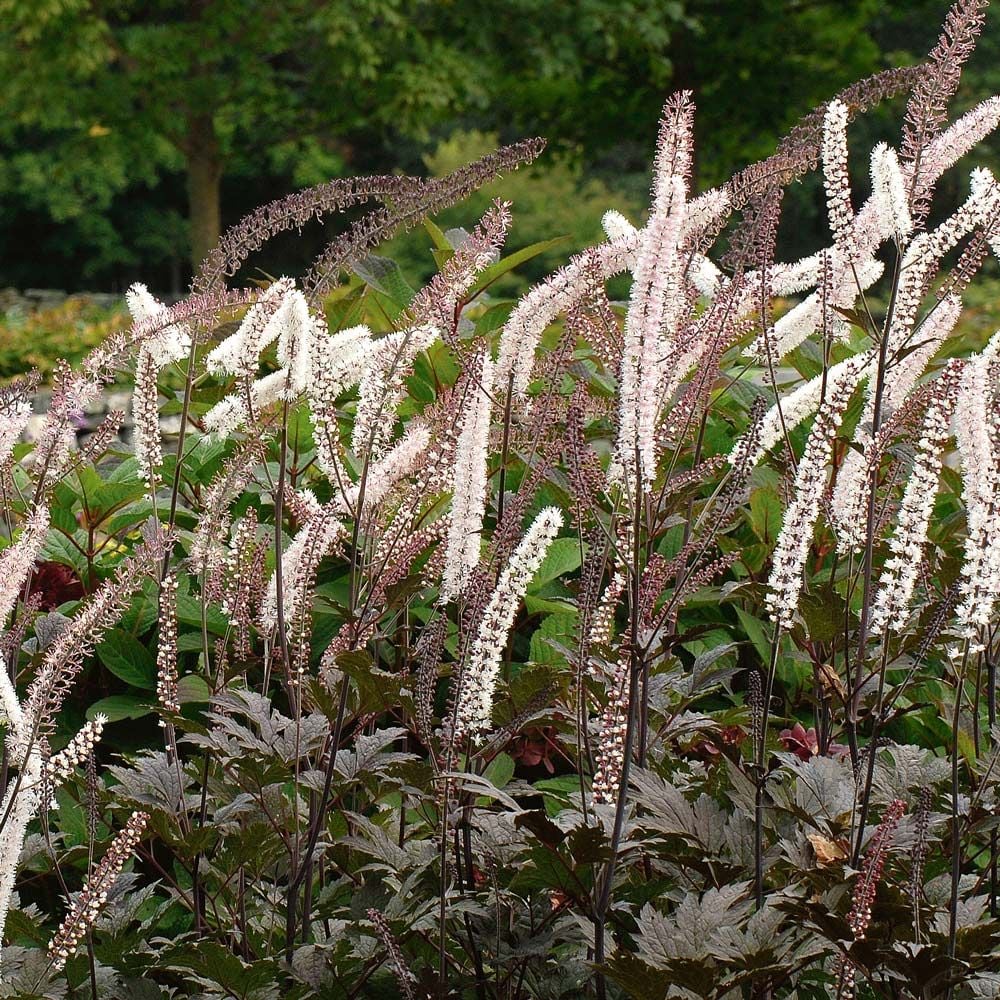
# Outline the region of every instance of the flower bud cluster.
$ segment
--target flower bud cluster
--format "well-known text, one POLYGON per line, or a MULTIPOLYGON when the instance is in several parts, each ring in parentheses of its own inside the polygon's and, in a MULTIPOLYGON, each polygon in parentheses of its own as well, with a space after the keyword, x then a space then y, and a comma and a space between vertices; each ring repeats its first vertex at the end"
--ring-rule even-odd
POLYGON ((57 786, 67 779, 76 768, 89 760, 108 720, 104 714, 98 714, 80 729, 63 750, 52 756, 45 762, 44 773, 45 779, 53 786, 57 786))
POLYGON ((145 812, 133 812, 125 826, 116 837, 106 854, 71 905, 70 911, 49 943, 48 952, 54 970, 60 971, 74 952, 87 931, 94 923, 107 901, 109 892, 142 837, 149 818, 145 812))

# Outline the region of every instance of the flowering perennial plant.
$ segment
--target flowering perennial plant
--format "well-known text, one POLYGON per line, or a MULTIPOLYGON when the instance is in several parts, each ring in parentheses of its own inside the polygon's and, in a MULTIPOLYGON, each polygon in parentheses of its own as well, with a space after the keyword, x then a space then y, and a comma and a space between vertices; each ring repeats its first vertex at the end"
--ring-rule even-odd
POLYGON ((1000 995, 1000 721, 997 716, 1000 573, 1000 341, 965 323, 966 292, 1000 242, 1000 189, 987 169, 939 182, 1000 125, 1000 97, 952 118, 948 106, 984 21, 984 2, 956 0, 926 65, 877 75, 832 96, 763 160, 709 191, 696 186, 693 95, 670 97, 653 148, 649 212, 639 221, 609 210, 602 238, 514 300, 503 297, 508 271, 552 245, 506 250, 517 233, 517 207, 499 199, 465 229, 442 232, 433 217, 542 152, 535 139, 503 149, 444 178, 383 177, 330 182, 262 207, 230 230, 197 272, 188 298, 167 307, 138 284, 126 294, 132 321, 74 368, 58 365, 48 411, 32 421, 33 374, 0 389, 0 932, 0 994, 15 997, 173 997, 652 998, 987 997, 1000 995), (352 211, 306 273, 239 287, 253 253, 276 234, 352 211), (800 260, 783 259, 782 190, 818 170, 830 239, 800 260), (379 247, 394 233, 423 225, 438 271, 419 291, 379 247), (901 99, 902 136, 852 163, 854 120, 877 102, 901 99), (131 379, 134 437, 124 440, 117 411, 84 440, 78 425, 110 382, 131 379))

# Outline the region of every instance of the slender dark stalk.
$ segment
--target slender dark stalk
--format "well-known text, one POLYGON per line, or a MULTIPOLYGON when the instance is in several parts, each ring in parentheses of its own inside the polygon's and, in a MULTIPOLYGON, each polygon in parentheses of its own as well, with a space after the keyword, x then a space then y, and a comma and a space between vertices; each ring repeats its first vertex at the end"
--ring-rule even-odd
MULTIPOLYGON (((959 738, 962 700, 971 644, 967 638, 963 646, 962 656, 957 673, 954 705, 951 729, 951 850, 951 886, 949 906, 948 956, 954 960, 956 952, 958 903, 961 874, 962 851, 961 823, 959 809, 960 786, 959 775, 959 763, 960 753, 958 744, 959 738)), ((953 991, 949 986, 949 998, 953 991)))
POLYGON ((755 902, 758 910, 764 905, 763 841, 764 798, 766 789, 766 740, 773 686, 781 638, 781 629, 776 624, 772 644, 771 656, 762 696, 760 731, 755 763, 754 864, 754 882, 755 902))
MULTIPOLYGON (((601 968, 606 960, 606 923, 618 858, 618 852, 623 831, 632 759, 637 726, 637 705, 642 664, 638 640, 639 633, 640 559, 639 531, 641 524, 642 502, 638 475, 635 476, 636 494, 633 500, 632 545, 632 563, 630 575, 630 597, 629 702, 620 783, 617 794, 615 816, 610 845, 610 857, 601 878, 599 892, 594 908, 594 956, 597 967, 596 989, 599 1000, 606 1000, 606 980, 601 968)), ((640 468, 640 457, 636 447, 635 466, 637 473, 640 468)))

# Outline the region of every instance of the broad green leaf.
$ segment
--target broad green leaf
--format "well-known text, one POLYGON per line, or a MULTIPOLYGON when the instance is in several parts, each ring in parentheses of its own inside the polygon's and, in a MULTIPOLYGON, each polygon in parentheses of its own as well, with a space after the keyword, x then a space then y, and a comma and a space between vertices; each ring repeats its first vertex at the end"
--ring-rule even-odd
POLYGON ((211 697, 211 692, 207 683, 202 677, 196 674, 190 674, 178 679, 178 700, 181 704, 192 703, 207 703, 211 697))
POLYGON ((762 622, 748 614, 740 608, 735 608, 736 613, 745 633, 753 646, 762 664, 766 665, 770 662, 772 643, 766 632, 762 622))
POLYGON ((783 514, 781 502, 775 492, 768 488, 758 488, 750 495, 750 522, 755 535, 763 542, 769 545, 773 545, 777 538, 781 527, 783 514))
POLYGON ((503 258, 482 271, 467 298, 471 300, 480 294, 488 287, 501 277, 522 264, 550 250, 563 246, 569 241, 570 237, 562 236, 532 244, 503 258))
POLYGON ((86 712, 87 718, 91 720, 98 714, 104 714, 110 722, 141 718, 152 713, 153 707, 150 698, 124 694, 107 697, 91 705, 86 712))
POLYGON ((109 671, 132 686, 146 690, 156 690, 157 671, 155 658, 146 646, 129 633, 119 628, 112 628, 107 634, 105 640, 96 647, 98 658, 109 671))
POLYGON ((362 261, 355 264, 354 270, 368 285, 385 296, 401 310, 407 308, 416 293, 404 277, 398 264, 391 259, 370 254, 362 261))
POLYGON ((552 642, 562 646, 571 646, 574 640, 577 617, 575 614, 556 614, 547 616, 531 636, 530 645, 530 660, 536 663, 563 664, 567 659, 552 642))
POLYGON ((579 542, 575 539, 569 538, 557 538, 551 543, 543 561, 528 587, 528 592, 537 592, 546 584, 554 580, 578 569, 581 564, 581 550, 579 542))

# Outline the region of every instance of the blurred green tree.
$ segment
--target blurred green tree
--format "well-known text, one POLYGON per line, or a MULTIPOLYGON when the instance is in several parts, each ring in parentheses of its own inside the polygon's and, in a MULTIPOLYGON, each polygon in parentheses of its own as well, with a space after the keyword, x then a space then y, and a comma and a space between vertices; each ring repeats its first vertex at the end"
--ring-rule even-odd
POLYGON ((158 172, 183 167, 188 191, 191 264, 199 262, 218 239, 220 228, 220 181, 235 157, 258 157, 260 161, 308 158, 321 173, 335 172, 345 152, 337 141, 362 123, 390 122, 404 132, 419 133, 431 121, 482 93, 474 68, 457 41, 425 22, 436 17, 437 3, 396 0, 351 0, 350 4, 292 0, 274 4, 247 0, 109 0, 2 0, 0 14, 8 29, 0 46, 0 72, 8 118, 4 131, 9 142, 22 130, 35 130, 33 149, 16 167, 23 182, 37 190, 55 216, 67 216, 85 205, 106 203, 111 193, 137 178, 153 183, 158 172))
MULTIPOLYGON (((198 263, 227 221, 262 200, 335 175, 397 169, 420 170, 455 133, 492 132, 502 140, 541 132, 556 147, 552 170, 580 169, 579 203, 591 215, 590 178, 618 192, 623 204, 641 201, 648 178, 649 142, 666 92, 681 87, 693 89, 698 108, 698 182, 707 186, 770 150, 788 125, 851 79, 926 50, 947 0, 567 0, 555 4, 528 0, 98 0, 0 0, 0 90, 5 114, 0 119, 0 245, 0 282, 119 285, 171 261, 178 289, 185 258, 198 263)), ((818 224, 803 210, 802 239, 813 239, 818 224)))

